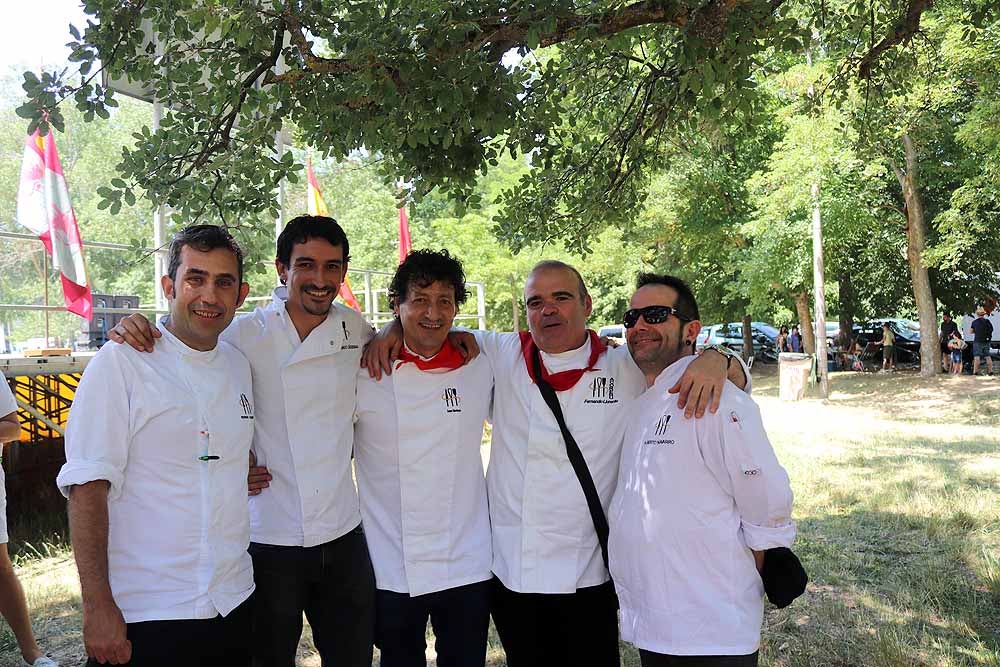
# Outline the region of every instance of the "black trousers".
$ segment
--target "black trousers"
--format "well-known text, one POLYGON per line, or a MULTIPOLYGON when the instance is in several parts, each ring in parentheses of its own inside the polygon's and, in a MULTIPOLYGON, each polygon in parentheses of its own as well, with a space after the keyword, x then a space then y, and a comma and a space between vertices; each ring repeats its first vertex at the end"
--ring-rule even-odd
POLYGON ((640 649, 640 658, 642 667, 758 667, 758 651, 748 655, 736 656, 679 656, 654 653, 640 649))
POLYGON ((438 667, 483 667, 485 663, 490 609, 491 582, 485 581, 418 596, 384 590, 376 590, 376 620, 375 643, 380 648, 380 667, 426 667, 426 625, 429 617, 433 628, 438 667))
POLYGON ((506 654, 508 667, 550 667, 554 665, 586 665, 590 667, 617 667, 620 663, 618 636, 618 617, 613 585, 610 581, 598 586, 579 589, 574 593, 560 594, 519 593, 509 590, 494 576, 492 610, 493 620, 506 654))
POLYGON ((370 667, 373 655, 374 613, 374 576, 363 531, 359 526, 351 532, 327 543, 311 547, 291 547, 251 543, 249 550, 253 563, 256 588, 252 649, 254 667, 294 667, 296 650, 301 637, 303 612, 311 626, 314 643, 320 655, 322 667, 370 667))
MULTIPOLYGON (((235 667, 248 667, 250 663, 252 609, 254 595, 224 617, 220 616, 210 619, 194 619, 138 622, 126 624, 128 640, 132 643, 132 656, 128 666, 133 667, 175 667, 179 665, 195 667, 215 667, 219 665, 231 665, 235 667)), ((98 667, 99 663, 93 658, 88 658, 87 667, 98 667)))

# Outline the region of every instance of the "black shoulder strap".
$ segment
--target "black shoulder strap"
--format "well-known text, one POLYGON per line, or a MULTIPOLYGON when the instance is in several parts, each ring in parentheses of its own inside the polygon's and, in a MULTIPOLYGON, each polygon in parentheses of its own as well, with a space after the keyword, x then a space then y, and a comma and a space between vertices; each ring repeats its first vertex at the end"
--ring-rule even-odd
POLYGON ((568 428, 555 391, 542 377, 540 357, 537 348, 533 356, 533 369, 536 383, 543 398, 555 417, 561 431, 565 444, 568 457, 584 493, 599 542, 605 567, 609 567, 608 550, 609 527, 597 489, 581 450, 568 428))

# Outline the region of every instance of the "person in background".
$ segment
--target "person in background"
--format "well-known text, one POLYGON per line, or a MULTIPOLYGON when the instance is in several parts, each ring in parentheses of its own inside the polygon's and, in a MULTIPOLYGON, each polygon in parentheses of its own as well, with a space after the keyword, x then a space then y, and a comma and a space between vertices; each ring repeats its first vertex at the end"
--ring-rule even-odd
POLYGON ((883 347, 883 365, 882 372, 895 371, 895 355, 894 351, 895 347, 895 335, 892 331, 888 322, 883 323, 883 338, 875 344, 883 347))
POLYGON ((952 332, 950 338, 947 342, 950 356, 950 363, 951 373, 955 375, 961 374, 962 370, 962 350, 965 350, 966 345, 960 333, 957 330, 952 332))
POLYGON ((972 322, 971 327, 973 334, 973 375, 977 376, 981 359, 985 359, 989 375, 993 373, 993 365, 990 353, 990 344, 993 333, 993 325, 986 316, 986 310, 980 306, 976 312, 976 319, 972 322))
POLYGON ((802 353, 802 340, 798 326, 792 326, 788 339, 790 351, 796 353, 802 353))
POLYGON ((790 352, 791 351, 788 340, 789 336, 788 326, 782 325, 779 330, 779 332, 775 342, 778 353, 790 352))
POLYGON ((939 340, 942 357, 942 372, 949 372, 950 368, 951 356, 950 344, 953 334, 958 332, 958 325, 947 311, 942 314, 942 321, 940 327, 939 340))
MULTIPOLYGON (((3 470, 0 466, 0 613, 8 623, 15 636, 24 664, 33 667, 58 667, 58 663, 45 655, 38 645, 32 630, 24 593, 11 562, 7 546, 9 540, 6 518, 6 497, 3 470)), ((17 404, 5 378, 0 374, 0 446, 6 442, 16 441, 20 437, 21 429, 17 414, 17 404)))

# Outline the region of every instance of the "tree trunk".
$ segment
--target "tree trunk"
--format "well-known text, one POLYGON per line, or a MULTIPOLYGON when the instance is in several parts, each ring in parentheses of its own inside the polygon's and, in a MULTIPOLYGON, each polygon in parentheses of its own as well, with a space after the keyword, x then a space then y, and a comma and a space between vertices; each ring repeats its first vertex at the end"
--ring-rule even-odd
POLYGON ((743 352, 742 357, 744 361, 748 361, 751 355, 754 351, 751 316, 749 314, 745 314, 742 319, 743 347, 743 352))
POLYGON ((934 377, 940 370, 941 357, 938 344, 936 302, 932 292, 927 269, 922 260, 922 255, 926 245, 926 224, 918 180, 917 150, 908 134, 904 134, 902 138, 905 160, 905 172, 895 165, 893 167, 901 187, 905 204, 907 223, 907 258, 911 276, 912 288, 918 310, 921 340, 920 353, 920 374, 924 377, 934 377))
POLYGON ((847 363, 848 357, 852 353, 854 342, 853 325, 856 308, 856 295, 850 273, 846 270, 838 276, 839 308, 839 323, 840 333, 836 342, 840 349, 840 361, 843 369, 849 370, 847 363))
POLYGON ((820 183, 816 180, 811 187, 813 201, 812 224, 813 244, 815 321, 816 352, 818 388, 819 397, 827 398, 829 394, 828 361, 828 351, 826 331, 825 274, 823 258, 822 216, 820 206, 820 183))
POLYGON ((806 290, 798 291, 794 296, 796 311, 799 319, 800 331, 804 352, 811 354, 815 353, 815 338, 813 328, 813 324, 809 306, 809 296, 806 290))

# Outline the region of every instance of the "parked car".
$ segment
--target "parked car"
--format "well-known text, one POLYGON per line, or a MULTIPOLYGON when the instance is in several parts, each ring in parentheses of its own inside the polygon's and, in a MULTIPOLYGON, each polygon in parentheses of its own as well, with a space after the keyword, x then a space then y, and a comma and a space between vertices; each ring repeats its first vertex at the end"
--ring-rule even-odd
POLYGON ((883 323, 888 322, 891 330, 895 336, 896 358, 898 362, 908 363, 913 362, 919 363, 920 339, 919 323, 907 319, 888 318, 872 320, 862 324, 855 329, 855 339, 863 347, 870 342, 877 342, 881 340, 883 335, 882 329, 883 323))
MULTIPOLYGON (((709 326, 702 329, 696 341, 696 345, 700 349, 710 345, 718 345, 727 347, 742 354, 743 348, 743 328, 741 322, 735 322, 709 326)), ((771 325, 763 322, 752 322, 752 332, 754 355, 757 360, 769 362, 777 360, 777 353, 775 345, 775 340, 779 331, 771 325)))
POLYGON ((601 337, 606 337, 614 340, 620 344, 625 344, 625 330, 623 324, 617 324, 615 325, 608 325, 600 328, 597 334, 601 337))

